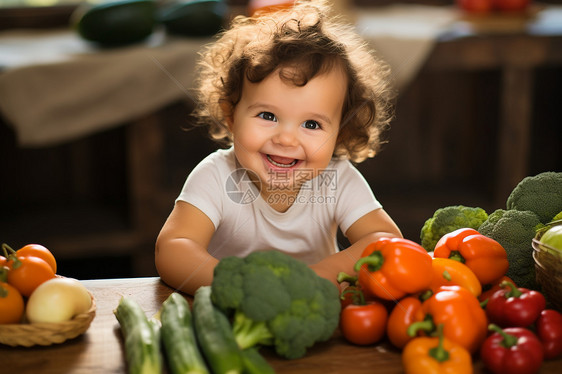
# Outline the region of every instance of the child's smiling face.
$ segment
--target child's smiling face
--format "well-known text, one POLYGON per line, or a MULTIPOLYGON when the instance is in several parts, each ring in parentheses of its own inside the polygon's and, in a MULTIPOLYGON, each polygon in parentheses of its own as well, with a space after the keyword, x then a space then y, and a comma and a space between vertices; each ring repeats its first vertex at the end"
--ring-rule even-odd
POLYGON ((341 69, 335 68, 312 78, 305 86, 299 87, 281 79, 277 70, 257 84, 245 80, 240 101, 235 107, 233 115, 228 123, 231 130, 236 157, 243 167, 252 171, 259 176, 262 187, 262 194, 268 195, 268 191, 291 188, 286 193, 297 192, 304 179, 309 180, 327 167, 332 157, 336 144, 347 87, 347 78, 341 69))

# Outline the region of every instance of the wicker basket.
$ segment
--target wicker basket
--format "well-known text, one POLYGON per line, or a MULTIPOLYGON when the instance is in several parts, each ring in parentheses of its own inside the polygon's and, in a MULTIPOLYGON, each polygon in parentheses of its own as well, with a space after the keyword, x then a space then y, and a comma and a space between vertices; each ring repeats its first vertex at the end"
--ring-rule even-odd
POLYGON ((536 279, 537 283, 541 286, 541 290, 550 305, 549 306, 562 312, 562 252, 545 244, 540 241, 543 232, 539 232, 532 242, 533 250, 533 256, 535 263, 536 279))
POLYGON ((95 316, 96 310, 96 304, 93 296, 90 292, 92 303, 90 308, 87 312, 77 315, 71 320, 58 323, 31 323, 9 324, 0 324, 0 343, 12 346, 20 346, 29 347, 37 345, 46 346, 61 343, 65 341, 76 337, 84 333, 89 327, 95 316))

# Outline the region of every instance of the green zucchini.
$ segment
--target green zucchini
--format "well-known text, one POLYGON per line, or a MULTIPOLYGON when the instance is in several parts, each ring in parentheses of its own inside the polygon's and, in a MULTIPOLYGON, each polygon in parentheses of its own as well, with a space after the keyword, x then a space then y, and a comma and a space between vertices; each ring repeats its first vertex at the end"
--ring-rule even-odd
POLYGON ((174 292, 165 300, 162 306, 160 318, 162 323, 161 330, 162 340, 170 370, 175 374, 209 374, 206 364, 199 350, 193 327, 192 315, 189 305, 184 297, 178 293, 174 292))
POLYGON ((242 351, 242 357, 244 369, 244 374, 275 374, 275 370, 259 352, 256 348, 249 348, 242 351))
POLYGON ((242 373, 243 368, 241 354, 240 350, 235 340, 229 320, 211 301, 211 286, 202 286, 195 292, 193 306, 192 310, 196 336, 204 356, 206 359, 214 374, 237 374, 242 373))
POLYGON ((124 339, 124 344, 129 374, 158 374, 162 372, 162 364, 160 344, 160 328, 156 321, 152 320, 148 320, 144 312, 136 301, 127 297, 122 297, 114 313, 120 325, 124 339))
POLYGON ((227 3, 223 0, 195 0, 191 1, 178 1, 163 7, 158 14, 158 19, 160 23, 164 24, 168 33, 194 37, 211 36, 217 33, 222 29, 227 18, 228 10, 227 3))
POLYGON ((78 7, 72 16, 71 21, 80 36, 84 39, 104 45, 122 45, 141 41, 151 35, 157 23, 157 8, 155 0, 111 0, 111 1, 94 4, 85 3, 78 7))

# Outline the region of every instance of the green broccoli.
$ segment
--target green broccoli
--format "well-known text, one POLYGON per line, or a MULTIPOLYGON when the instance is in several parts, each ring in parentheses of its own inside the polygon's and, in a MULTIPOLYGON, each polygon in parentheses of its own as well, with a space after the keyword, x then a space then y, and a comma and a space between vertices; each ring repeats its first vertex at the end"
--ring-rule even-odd
POLYGON ((304 263, 278 251, 253 252, 244 258, 228 257, 221 260, 215 268, 213 281, 211 286, 213 303, 233 318, 233 331, 240 348, 244 349, 258 345, 274 346, 277 354, 289 359, 299 358, 305 355, 307 349, 317 342, 328 340, 338 326, 341 306, 337 287, 329 281, 320 277, 304 263))
POLYGON ((562 210, 562 172, 544 172, 537 175, 524 177, 512 191, 509 196, 506 204, 507 210, 531 211, 535 213, 543 224, 550 222, 554 216, 562 210))
POLYGON ((420 234, 421 244, 428 252, 433 251, 437 243, 442 236, 460 228, 471 228, 476 229, 489 217, 484 209, 477 207, 469 207, 461 205, 455 205, 437 209, 434 213, 432 217, 425 221, 420 234))
POLYGON ((517 286, 532 289, 537 289, 537 284, 535 280, 535 274, 534 261, 532 255, 532 240, 536 233, 536 229, 541 226, 540 220, 536 214, 530 211, 510 210, 498 209, 489 215, 488 219, 477 229, 480 233, 493 239, 500 243, 507 252, 509 267, 506 275, 514 281, 517 286))

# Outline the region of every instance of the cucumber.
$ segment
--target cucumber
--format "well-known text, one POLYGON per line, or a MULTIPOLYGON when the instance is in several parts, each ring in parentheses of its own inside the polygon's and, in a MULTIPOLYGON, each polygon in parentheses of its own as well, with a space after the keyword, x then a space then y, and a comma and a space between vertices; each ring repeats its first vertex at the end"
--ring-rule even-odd
POLYGON ((162 363, 160 345, 160 333, 159 326, 156 321, 148 319, 138 303, 132 299, 127 297, 122 297, 114 313, 121 327, 123 337, 128 368, 128 373, 133 374, 158 374, 162 372, 162 363))
POLYGON ((275 374, 275 370, 273 368, 258 351, 257 349, 253 348, 249 348, 242 351, 242 357, 244 369, 244 374, 275 374))
POLYGON ((160 318, 162 323, 161 330, 162 340, 170 370, 175 374, 185 373, 196 374, 209 374, 206 364, 199 350, 193 328, 192 315, 189 305, 184 297, 174 291, 165 301, 162 306, 160 318))
POLYGON ((163 7, 158 14, 158 19, 165 27, 168 33, 194 37, 211 36, 215 34, 222 29, 227 17, 228 8, 224 0, 196 0, 192 1, 179 1, 163 7))
POLYGON ((123 45, 141 41, 151 35, 156 25, 157 8, 155 0, 110 0, 112 1, 95 4, 91 4, 85 3, 76 10, 72 15, 71 22, 75 27, 79 35, 84 39, 104 45, 123 45))
POLYGON ((241 374, 243 368, 241 354, 240 350, 235 340, 229 320, 211 301, 211 286, 202 286, 195 293, 192 311, 196 337, 203 353, 214 374, 241 374))

